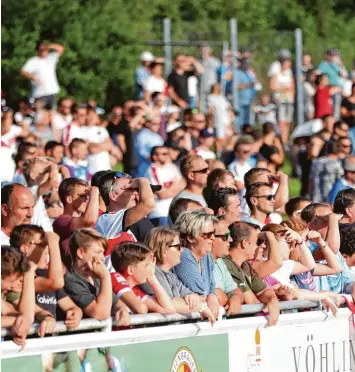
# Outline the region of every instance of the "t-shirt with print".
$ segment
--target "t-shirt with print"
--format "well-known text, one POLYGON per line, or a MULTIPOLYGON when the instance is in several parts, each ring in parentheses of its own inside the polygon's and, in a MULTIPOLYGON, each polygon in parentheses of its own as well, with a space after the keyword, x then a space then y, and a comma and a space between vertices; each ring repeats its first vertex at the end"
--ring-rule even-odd
MULTIPOLYGON (((69 269, 64 276, 65 285, 64 286, 64 290, 77 306, 84 309, 92 303, 98 296, 100 292, 101 283, 99 279, 94 279, 94 284, 92 284, 78 275, 73 269, 69 269)), ((112 292, 113 303, 113 307, 116 301, 112 292)))
POLYGON ((224 262, 222 258, 218 258, 216 262, 214 268, 214 275, 216 284, 216 288, 220 288, 223 292, 227 294, 235 290, 238 286, 236 282, 234 282, 234 281, 224 262))
POLYGON ((291 280, 295 281, 297 285, 300 289, 306 289, 312 291, 316 291, 316 284, 313 278, 313 275, 314 269, 310 270, 312 271, 307 271, 307 272, 291 276, 291 280))
POLYGON ((125 277, 121 274, 117 272, 112 272, 111 275, 112 288, 113 292, 118 299, 124 294, 128 292, 133 292, 141 301, 145 301, 148 297, 148 295, 143 292, 138 286, 136 286, 132 288, 128 283, 125 277))
POLYGON ((237 266, 230 256, 225 256, 227 257, 223 257, 223 260, 234 281, 235 281, 240 289, 244 292, 251 290, 254 294, 258 294, 262 292, 266 289, 266 286, 262 279, 258 276, 256 272, 248 262, 244 262, 241 267, 237 266))
POLYGON ((66 267, 71 267, 73 263, 71 252, 69 248, 69 239, 74 231, 71 227, 71 222, 72 224, 73 217, 69 215, 61 215, 54 221, 53 225, 53 229, 55 233, 59 235, 60 239, 60 248, 61 258, 63 262, 66 267))
MULTIPOLYGON (((36 304, 41 308, 46 310, 52 314, 54 318, 56 318, 57 306, 59 301, 64 298, 68 296, 64 289, 58 289, 60 290, 37 293, 36 294, 36 304)), ((39 277, 48 277, 48 270, 44 269, 38 269, 35 274, 39 277)))
POLYGON ((115 271, 112 265, 111 260, 111 253, 113 248, 119 243, 123 241, 127 241, 136 242, 137 240, 134 235, 129 229, 124 228, 126 209, 118 211, 102 214, 98 219, 95 226, 96 230, 106 237, 108 245, 108 249, 105 253, 105 264, 108 268, 111 273, 115 271))

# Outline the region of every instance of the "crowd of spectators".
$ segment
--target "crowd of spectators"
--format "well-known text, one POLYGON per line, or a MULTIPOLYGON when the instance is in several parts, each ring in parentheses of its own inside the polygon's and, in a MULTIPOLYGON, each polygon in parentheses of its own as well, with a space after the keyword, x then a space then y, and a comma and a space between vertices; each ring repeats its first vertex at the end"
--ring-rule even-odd
POLYGON ((224 307, 228 316, 240 314, 242 304, 262 303, 270 325, 276 325, 280 312, 279 301, 298 299, 318 300, 335 315, 344 293, 355 295, 355 275, 351 269, 355 264, 355 160, 354 151, 355 85, 348 91, 349 75, 342 64, 338 50, 329 50, 324 61, 315 70, 309 55, 304 56, 305 115, 310 122, 290 135, 295 94, 291 54, 284 49, 268 71, 271 96, 265 93, 253 70, 251 53, 245 49, 241 53, 237 71, 232 72, 230 53, 221 64, 209 47, 204 50, 202 61, 180 54, 176 56, 174 68, 165 81, 162 62, 149 52, 143 52, 135 76, 137 99, 112 108, 108 115, 95 101, 77 102, 72 97, 56 98, 60 89, 54 68, 65 48, 61 45, 39 43, 37 56, 30 58, 22 68, 21 75, 30 80, 34 88, 31 96, 20 101, 15 112, 3 100, 1 135, 1 257, 2 327, 11 328, 14 342, 23 346, 33 321, 39 322, 38 336, 55 333, 56 320, 64 320, 68 329, 77 329, 82 318, 106 319, 113 315, 119 327, 129 327, 131 314, 159 313, 170 314, 198 311, 214 325, 219 316, 220 308, 224 307), (289 198, 289 177, 281 169, 289 153, 294 174, 302 181, 300 196, 289 198), (233 72, 238 77, 239 111, 233 110, 231 103, 233 72), (199 83, 207 94, 205 113, 200 110, 199 83), (239 134, 235 129, 236 117, 242 129, 239 134))

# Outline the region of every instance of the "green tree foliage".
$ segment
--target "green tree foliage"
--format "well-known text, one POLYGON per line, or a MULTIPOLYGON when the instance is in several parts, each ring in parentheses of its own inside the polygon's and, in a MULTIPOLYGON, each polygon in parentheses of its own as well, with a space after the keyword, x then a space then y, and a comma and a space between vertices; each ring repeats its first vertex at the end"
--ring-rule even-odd
MULTIPOLYGON (((29 94, 29 82, 19 76, 19 70, 26 60, 33 55, 36 42, 42 40, 61 43, 67 48, 58 66, 58 72, 62 96, 71 95, 81 100, 92 98, 108 106, 134 97, 134 71, 137 66, 140 52, 145 49, 144 40, 161 40, 163 35, 162 21, 165 16, 171 18, 173 39, 188 40, 208 40, 221 41, 229 39, 228 20, 232 17, 237 17, 240 36, 240 42, 252 43, 265 55, 281 45, 275 37, 275 32, 294 29, 299 26, 303 30, 305 49, 316 55, 316 59, 320 59, 326 47, 340 47, 348 66, 354 57, 355 33, 355 12, 352 0, 235 0, 231 1, 219 0, 128 0, 28 0, 16 1, 4 0, 2 4, 2 87, 12 105, 21 97, 29 94)), ((163 49, 159 47, 152 51, 162 56, 163 49)))

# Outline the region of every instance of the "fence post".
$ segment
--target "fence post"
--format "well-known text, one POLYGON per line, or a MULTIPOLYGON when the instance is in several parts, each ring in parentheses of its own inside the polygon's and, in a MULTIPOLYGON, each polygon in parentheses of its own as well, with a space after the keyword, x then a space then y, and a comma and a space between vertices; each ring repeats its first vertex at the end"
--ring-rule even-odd
POLYGON ((303 53, 302 46, 302 30, 298 28, 295 30, 296 64, 296 81, 297 103, 297 126, 304 124, 304 99, 302 77, 302 57, 303 53))
POLYGON ((165 76, 168 76, 170 73, 172 68, 171 43, 171 20, 168 18, 164 18, 163 22, 164 28, 164 62, 165 76))
MULTIPOLYGON (((237 63, 237 47, 238 49, 237 40, 237 21, 235 18, 231 18, 230 21, 230 36, 232 59, 232 105, 235 112, 238 111, 238 98, 237 81, 236 77, 237 63)), ((240 129, 238 117, 236 117, 235 122, 235 127, 238 133, 240 132, 240 129)))
MULTIPOLYGON (((222 62, 222 67, 226 59, 228 51, 228 42, 223 42, 222 62)), ((226 92, 226 81, 223 74, 221 74, 221 94, 225 96, 226 92)))

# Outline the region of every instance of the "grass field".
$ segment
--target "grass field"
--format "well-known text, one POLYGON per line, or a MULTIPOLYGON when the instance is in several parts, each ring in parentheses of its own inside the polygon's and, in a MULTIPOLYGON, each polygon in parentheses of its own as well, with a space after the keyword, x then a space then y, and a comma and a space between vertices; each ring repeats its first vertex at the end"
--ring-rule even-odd
POLYGON ((296 178, 291 178, 292 171, 291 164, 289 160, 290 159, 286 159, 285 163, 281 169, 281 171, 282 171, 289 175, 289 197, 292 198, 300 195, 301 185, 300 180, 296 178))

